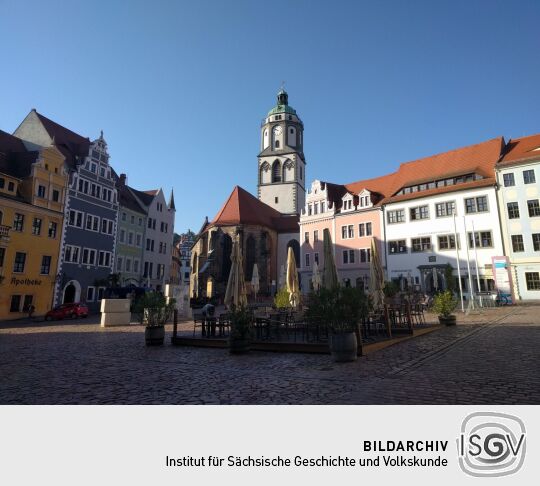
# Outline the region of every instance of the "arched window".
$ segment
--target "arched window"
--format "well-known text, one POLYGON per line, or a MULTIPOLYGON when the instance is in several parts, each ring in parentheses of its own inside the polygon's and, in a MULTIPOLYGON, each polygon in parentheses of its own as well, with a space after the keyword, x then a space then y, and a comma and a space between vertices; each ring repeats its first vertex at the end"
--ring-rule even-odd
POLYGON ((277 140, 275 142, 275 148, 280 148, 280 142, 281 141, 277 140))
POLYGON ((290 240, 287 244, 287 252, 288 254, 288 247, 292 247, 296 263, 296 267, 299 268, 300 266, 300 246, 298 241, 294 239, 290 240))
POLYGON ((221 278, 224 282, 228 280, 231 267, 232 238, 228 235, 224 233, 222 240, 222 251, 221 274, 221 278))
POLYGON ((281 166, 280 162, 276 160, 273 164, 272 167, 272 182, 281 182, 282 178, 281 177, 281 166))
POLYGON ((256 245, 255 238, 251 235, 249 235, 246 241, 246 262, 245 275, 246 281, 251 281, 253 270, 254 265, 256 262, 256 245))

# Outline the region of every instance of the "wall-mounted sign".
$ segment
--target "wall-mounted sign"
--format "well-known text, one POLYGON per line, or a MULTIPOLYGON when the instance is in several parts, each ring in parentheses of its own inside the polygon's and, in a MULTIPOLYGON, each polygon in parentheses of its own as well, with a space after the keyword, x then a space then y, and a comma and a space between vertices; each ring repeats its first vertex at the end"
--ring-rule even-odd
POLYGON ((12 277, 11 282, 11 284, 16 286, 21 285, 28 285, 32 286, 36 285, 40 285, 42 284, 42 280, 36 279, 31 279, 27 278, 21 279, 14 277, 12 277))
POLYGON ((492 257, 493 273, 496 287, 499 293, 508 300, 509 304, 513 303, 513 288, 510 270, 510 265, 508 257, 504 256, 492 257))

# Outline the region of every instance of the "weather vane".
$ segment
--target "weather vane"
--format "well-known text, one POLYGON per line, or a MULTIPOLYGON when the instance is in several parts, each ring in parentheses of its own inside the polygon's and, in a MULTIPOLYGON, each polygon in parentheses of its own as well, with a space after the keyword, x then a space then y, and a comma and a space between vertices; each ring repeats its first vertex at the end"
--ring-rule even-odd
POLYGON ((281 90, 285 91, 283 90, 285 90, 284 86, 285 88, 285 81, 282 81, 281 84, 281 90))

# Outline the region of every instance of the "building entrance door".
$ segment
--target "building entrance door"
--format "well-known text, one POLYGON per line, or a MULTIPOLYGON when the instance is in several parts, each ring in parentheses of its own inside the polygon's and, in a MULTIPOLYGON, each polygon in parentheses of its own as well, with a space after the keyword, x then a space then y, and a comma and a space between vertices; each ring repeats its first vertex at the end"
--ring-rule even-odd
POLYGON ((65 289, 63 303, 74 303, 75 299, 76 289, 74 285, 73 284, 69 284, 65 289))

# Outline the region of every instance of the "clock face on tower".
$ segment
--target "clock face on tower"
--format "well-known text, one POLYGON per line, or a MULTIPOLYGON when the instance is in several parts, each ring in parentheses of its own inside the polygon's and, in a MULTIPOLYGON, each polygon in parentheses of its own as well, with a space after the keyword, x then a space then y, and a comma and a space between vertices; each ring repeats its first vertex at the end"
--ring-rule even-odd
POLYGON ((276 136, 280 136, 282 133, 282 127, 278 125, 279 126, 274 127, 273 132, 275 137, 276 136))

